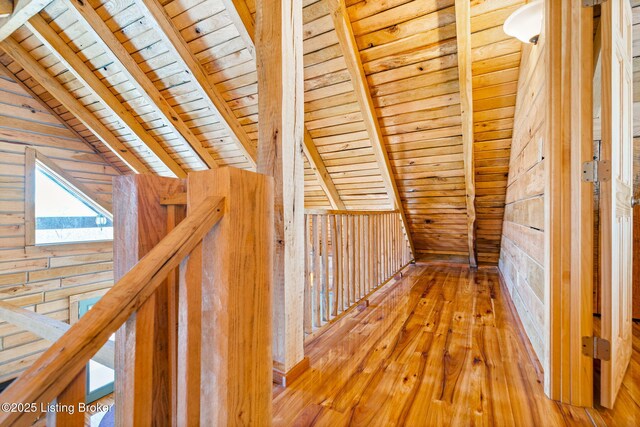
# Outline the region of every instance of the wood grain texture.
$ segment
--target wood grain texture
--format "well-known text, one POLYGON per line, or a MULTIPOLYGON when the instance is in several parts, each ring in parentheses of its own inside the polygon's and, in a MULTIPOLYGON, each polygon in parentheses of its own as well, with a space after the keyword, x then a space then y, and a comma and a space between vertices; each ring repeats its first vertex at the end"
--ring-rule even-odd
POLYGON ((471 33, 471 12, 469 0, 455 0, 457 53, 460 97, 460 103, 462 126, 462 141, 466 198, 467 234, 469 257, 469 263, 471 267, 477 267, 476 234, 475 179, 474 160, 474 130, 472 64, 471 33))
MULTIPOLYGON (((4 302, 0 302, 0 317, 4 321, 9 323, 23 330, 31 332, 39 337, 48 341, 53 342, 60 338, 70 327, 68 323, 63 322, 48 317, 4 302)), ((103 365, 113 369, 114 365, 114 344, 109 340, 96 354, 92 359, 103 365)))
POLYGON ((187 284, 202 286, 202 315, 200 343, 202 350, 200 370, 196 365, 196 373, 202 375, 201 388, 186 398, 200 400, 199 425, 267 425, 271 418, 272 350, 272 295, 274 247, 273 242, 273 181, 270 177, 255 173, 228 167, 213 171, 196 172, 190 175, 188 189, 188 209, 193 210, 213 196, 225 197, 225 217, 203 240, 201 254, 201 281, 187 284))
MULTIPOLYGON (((0 17, 0 42, 8 37, 17 29, 28 21, 33 16, 38 13, 48 4, 53 0, 14 0, 13 3, 12 13, 8 16, 0 17)), ((3 11, 6 13, 6 4, 3 11)))
MULTIPOLYGON (((224 216, 224 200, 219 198, 209 198, 198 207, 165 238, 148 253, 143 260, 126 273, 119 282, 104 296, 77 322, 13 383, 3 393, 3 399, 10 402, 50 402, 63 391, 72 379, 70 375, 80 372, 92 356, 129 317, 140 308, 164 281, 167 275, 178 267, 180 261, 189 254, 203 237, 224 216)), ((29 423, 35 419, 38 413, 17 413, 0 413, 0 423, 11 424, 18 422, 29 423)))
POLYGON ((258 172, 274 178, 274 276, 273 335, 274 366, 282 372, 287 372, 304 358, 303 338, 304 256, 304 182, 302 157, 304 134, 302 31, 302 0, 263 0, 257 2, 256 34, 258 86, 261 95, 258 101, 259 114, 262 118, 259 124, 258 172))
POLYGON ((601 388, 601 404, 612 408, 632 354, 632 330, 631 317, 632 307, 633 211, 631 203, 633 191, 633 126, 632 115, 633 105, 632 94, 633 82, 632 59, 632 14, 629 2, 616 0, 602 6, 601 24, 602 44, 602 145, 601 158, 611 163, 611 179, 600 183, 600 239, 602 296, 601 305, 602 319, 601 336, 611 342, 611 359, 602 361, 601 388))
POLYGON ((347 211, 329 211, 317 213, 310 211, 305 216, 306 229, 305 250, 306 254, 304 316, 305 342, 323 332, 330 324, 335 322, 362 303, 381 286, 394 278, 412 259, 409 245, 404 236, 400 214, 396 211, 361 212, 347 211), (354 224, 355 230, 341 226, 347 221, 354 224), (343 240, 348 242, 347 250, 341 250, 343 240), (387 267, 383 270, 379 267, 383 265, 387 267), (350 272, 354 275, 351 279, 350 272))
MULTIPOLYGON (((288 388, 274 386, 274 425, 336 426, 359 425, 446 425, 592 426, 636 425, 640 416, 640 391, 636 385, 640 364, 632 366, 625 379, 622 402, 613 410, 580 408, 559 404, 545 397, 542 382, 542 372, 506 290, 495 269, 483 268, 476 272, 464 267, 418 263, 393 284, 384 287, 370 298, 370 306, 363 310, 351 313, 306 346, 312 367, 288 388)), ((634 326, 635 358, 640 357, 640 324, 634 326)))
POLYGON ((46 419, 46 425, 52 427, 61 426, 80 426, 84 425, 85 419, 85 414, 79 410, 79 403, 84 403, 86 398, 87 378, 87 369, 83 368, 75 377, 70 384, 52 403, 55 405, 61 405, 62 408, 67 407, 73 408, 73 410, 64 410, 47 412, 46 419))
MULTIPOLYGON (((116 394, 118 402, 124 402, 116 408, 116 418, 119 425, 161 423, 171 418, 169 374, 168 311, 167 284, 161 286, 116 333, 116 375, 119 379, 116 383, 116 394)), ((114 281, 118 281, 160 242, 168 233, 168 209, 160 203, 164 195, 186 192, 185 182, 178 179, 144 175, 122 177, 114 183, 114 281)))
POLYGON ((523 47, 518 83, 513 135, 510 153, 509 171, 506 190, 504 221, 501 228, 501 243, 499 265, 509 292, 525 330, 539 359, 543 361, 545 352, 544 331, 545 272, 543 254, 545 226, 544 222, 545 168, 548 161, 543 155, 545 136, 545 113, 544 106, 547 85, 546 72, 547 38, 543 31, 537 44, 523 47), (524 215, 517 212, 526 211, 524 215))
POLYGON ((235 115, 214 85, 210 84, 203 67, 199 60, 192 52, 162 5, 155 0, 138 0, 137 3, 148 16, 152 16, 154 20, 152 24, 169 42, 178 54, 177 58, 183 63, 185 68, 193 75, 201 93, 204 93, 208 103, 221 119, 223 125, 238 143, 237 147, 243 154, 251 165, 255 167, 257 156, 257 149, 235 115))
MULTIPOLYGON (((75 186, 90 195, 108 211, 111 205, 112 177, 120 174, 119 170, 105 160, 99 152, 75 132, 65 126, 64 121, 11 71, 3 65, 0 69, 0 97, 2 101, 2 140, 0 146, 0 245, 3 254, 0 261, 0 300, 58 321, 68 323, 73 321, 72 300, 78 295, 105 290, 112 286, 112 246, 110 242, 38 246, 29 241, 30 231, 29 206, 33 206, 33 188, 27 184, 30 165, 35 161, 36 151, 41 154, 41 160, 60 177, 60 171, 75 186)), ((5 322, 0 322, 0 382, 11 380, 28 367, 50 344, 34 333, 5 322)))
POLYGON ((634 250, 633 261, 633 285, 632 296, 633 300, 632 315, 633 319, 640 319, 640 206, 635 206, 633 215, 634 219, 633 236, 633 246, 634 250))
POLYGON ((0 47, 25 69, 31 76, 69 110, 77 119, 81 121, 107 146, 124 162, 136 173, 145 173, 149 172, 149 168, 114 135, 109 129, 72 95, 31 56, 21 45, 11 38, 7 38, 0 43, 0 47))
POLYGON ((399 210, 412 254, 415 250, 412 237, 409 231, 408 224, 390 163, 382 132, 368 82, 364 71, 362 62, 351 24, 350 18, 344 0, 328 0, 329 11, 335 28, 336 33, 347 67, 369 138, 371 142, 376 162, 383 177, 388 197, 394 209, 399 210))
POLYGON ((590 406, 594 397, 590 391, 593 387, 592 360, 582 353, 582 337, 592 335, 593 261, 593 189, 585 186, 581 179, 582 163, 593 159, 592 121, 593 45, 593 10, 573 3, 567 7, 552 2, 545 10, 543 33, 545 40, 545 90, 542 105, 545 112, 543 136, 543 153, 545 165, 544 235, 545 301, 543 330, 545 334, 543 364, 545 371, 545 387, 548 396, 565 403, 590 406))
POLYGON ((124 122, 133 133, 178 177, 182 178, 186 177, 186 173, 153 137, 135 118, 131 113, 101 81, 94 73, 59 36, 46 22, 40 15, 35 15, 25 25, 84 85, 94 91, 105 107, 124 122))
MULTIPOLYGON (((304 143, 303 148, 305 156, 318 181, 330 203, 333 209, 345 209, 345 206, 326 167, 322 158, 317 149, 309 132, 305 125, 304 132, 304 143)), ((252 57, 256 59, 255 44, 255 24, 254 19, 249 10, 245 0, 223 0, 226 10, 244 42, 245 46, 250 52, 252 57)))
MULTIPOLYGON (((158 110, 163 118, 163 124, 170 127, 177 136, 178 134, 200 159, 203 165, 212 168, 218 167, 215 160, 194 134, 181 117, 165 98, 124 47, 110 29, 89 3, 78 1, 70 1, 70 11, 91 30, 96 41, 121 64, 121 68, 129 81, 143 96, 147 102, 158 110)), ((145 145, 158 155, 163 162, 172 170, 177 177, 182 178, 186 177, 186 173, 170 156, 167 160, 168 153, 164 150, 164 155, 157 153, 158 142, 149 136, 145 140, 145 145)), ((45 29, 50 26, 41 20, 40 31, 52 32, 45 29)), ((99 85, 95 83, 86 85, 96 91, 99 85)), ((73 72, 77 73, 79 67, 73 65, 68 68, 73 72)), ((74 54, 70 52, 66 57, 73 58, 74 54)), ((89 75, 89 82, 96 79, 89 75)), ((133 124, 134 129, 139 127, 133 124)), ((117 107, 117 102, 112 104, 117 107)), ((136 134, 140 134, 139 130, 136 134)))

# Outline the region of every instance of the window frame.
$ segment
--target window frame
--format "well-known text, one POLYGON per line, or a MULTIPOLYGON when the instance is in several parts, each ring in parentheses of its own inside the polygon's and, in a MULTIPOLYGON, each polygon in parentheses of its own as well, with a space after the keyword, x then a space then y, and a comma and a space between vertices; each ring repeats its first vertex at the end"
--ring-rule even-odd
POLYGON ((63 247, 74 244, 99 244, 107 242, 112 242, 112 240, 94 240, 83 242, 74 241, 43 244, 36 244, 35 237, 36 233, 35 208, 35 197, 36 177, 37 165, 46 170, 58 182, 72 192, 74 196, 90 204, 113 221, 112 206, 104 201, 95 193, 69 174, 63 171, 55 162, 36 149, 31 147, 26 147, 25 154, 25 191, 24 195, 25 205, 25 247, 63 247))

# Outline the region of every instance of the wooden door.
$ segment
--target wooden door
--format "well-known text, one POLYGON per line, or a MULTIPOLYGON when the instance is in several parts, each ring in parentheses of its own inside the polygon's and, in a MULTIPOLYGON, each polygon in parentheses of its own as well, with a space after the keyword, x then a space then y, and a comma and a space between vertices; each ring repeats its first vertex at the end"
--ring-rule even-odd
POLYGON ((602 7, 601 25, 602 33, 602 160, 610 162, 610 178, 601 180, 601 241, 602 255, 601 275, 602 297, 602 337, 610 342, 610 359, 601 363, 601 404, 606 407, 612 407, 628 365, 632 349, 631 309, 632 305, 632 209, 631 205, 632 191, 632 70, 631 47, 632 40, 631 9, 629 0, 607 0, 602 7))

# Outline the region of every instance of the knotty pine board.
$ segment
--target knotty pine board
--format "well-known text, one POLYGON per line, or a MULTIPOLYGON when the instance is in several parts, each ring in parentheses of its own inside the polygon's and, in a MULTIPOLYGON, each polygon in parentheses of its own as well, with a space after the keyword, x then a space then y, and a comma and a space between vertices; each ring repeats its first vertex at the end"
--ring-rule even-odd
POLYGON ((544 346, 544 209, 544 161, 542 157, 545 112, 542 108, 545 96, 544 67, 544 36, 542 35, 537 45, 526 45, 523 49, 514 119, 514 126, 505 199, 504 218, 501 233, 501 243, 499 265, 507 287, 526 332, 539 358, 543 358, 544 346))

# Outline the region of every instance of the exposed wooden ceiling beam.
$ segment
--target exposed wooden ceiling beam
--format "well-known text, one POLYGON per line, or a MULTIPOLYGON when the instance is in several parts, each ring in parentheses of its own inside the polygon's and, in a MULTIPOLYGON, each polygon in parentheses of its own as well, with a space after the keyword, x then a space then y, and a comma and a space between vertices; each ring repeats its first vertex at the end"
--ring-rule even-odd
POLYGON ((108 147, 132 170, 137 173, 151 173, 148 167, 141 161, 94 115, 72 95, 52 76, 16 41, 9 37, 0 43, 0 47, 36 81, 56 99, 104 143, 108 147))
MULTIPOLYGON (((150 104, 155 106, 164 118, 164 122, 178 135, 182 137, 186 143, 195 153, 205 165, 211 168, 218 168, 217 163, 207 149, 180 117, 173 107, 169 104, 157 88, 136 62, 101 18, 87 1, 74 0, 69 2, 78 19, 85 24, 85 28, 94 33, 96 39, 105 51, 112 54, 122 65, 121 69, 126 77, 147 100, 150 104)), ((149 146, 154 152, 153 148, 149 146)))
POLYGON ((4 17, 0 17, 0 41, 1 41, 7 38, 16 30, 23 25, 33 16, 38 13, 53 0, 13 0, 12 13, 8 16, 4 17))
POLYGON ((245 0, 222 0, 228 14, 235 27, 243 40, 252 57, 255 59, 255 42, 254 38, 255 34, 255 25, 253 17, 248 8, 245 0))
POLYGON ((403 224, 412 254, 415 254, 413 241, 394 177, 386 148, 366 77, 361 60, 344 0, 328 0, 329 9, 332 17, 341 49, 349 72, 356 96, 372 146, 373 151, 386 187, 388 196, 394 208, 400 212, 403 224))
POLYGON ((477 267, 476 246, 476 220, 475 197, 474 142, 473 101, 472 72, 471 37, 470 14, 470 0, 455 0, 456 34, 461 113, 464 174, 465 180, 468 238, 469 264, 473 267, 477 267))
POLYGON ((63 125, 79 140, 83 142, 89 147, 93 149, 95 153, 104 159, 105 163, 109 164, 117 170, 121 169, 115 165, 91 144, 79 133, 64 119, 62 118, 60 114, 46 103, 41 96, 37 94, 4 65, 0 63, 0 73, 1 73, 8 77, 17 84, 63 125))
POLYGON ((252 167, 256 167, 257 148, 244 129, 237 118, 216 87, 208 80, 206 72, 200 62, 192 52, 184 39, 162 6, 157 0, 135 0, 135 4, 139 6, 145 15, 154 18, 149 21, 160 33, 166 37, 178 54, 178 59, 182 64, 194 77, 194 82, 205 95, 205 99, 210 101, 211 106, 221 119, 222 125, 226 127, 231 137, 236 139, 238 147, 243 153, 252 167))
POLYGON ((166 151, 151 134, 150 135, 131 113, 82 60, 60 37, 52 27, 39 15, 35 15, 25 24, 29 29, 78 80, 85 86, 91 89, 94 95, 99 98, 104 107, 121 120, 139 140, 151 150, 158 158, 164 164, 179 178, 185 178, 187 173, 166 151))
POLYGON ((333 209, 340 210, 345 210, 346 207, 341 199, 337 190, 314 143, 310 134, 305 127, 304 132, 304 142, 303 149, 304 153, 307 158, 312 169, 316 175, 320 184, 326 195, 333 209))
MULTIPOLYGON (((320 155, 309 132, 305 126, 304 133, 304 153, 319 183, 326 195, 333 209, 344 210, 346 208, 320 155)), ((239 33, 251 55, 255 60, 255 25, 254 20, 246 4, 246 0, 223 0, 227 12, 239 33)))

